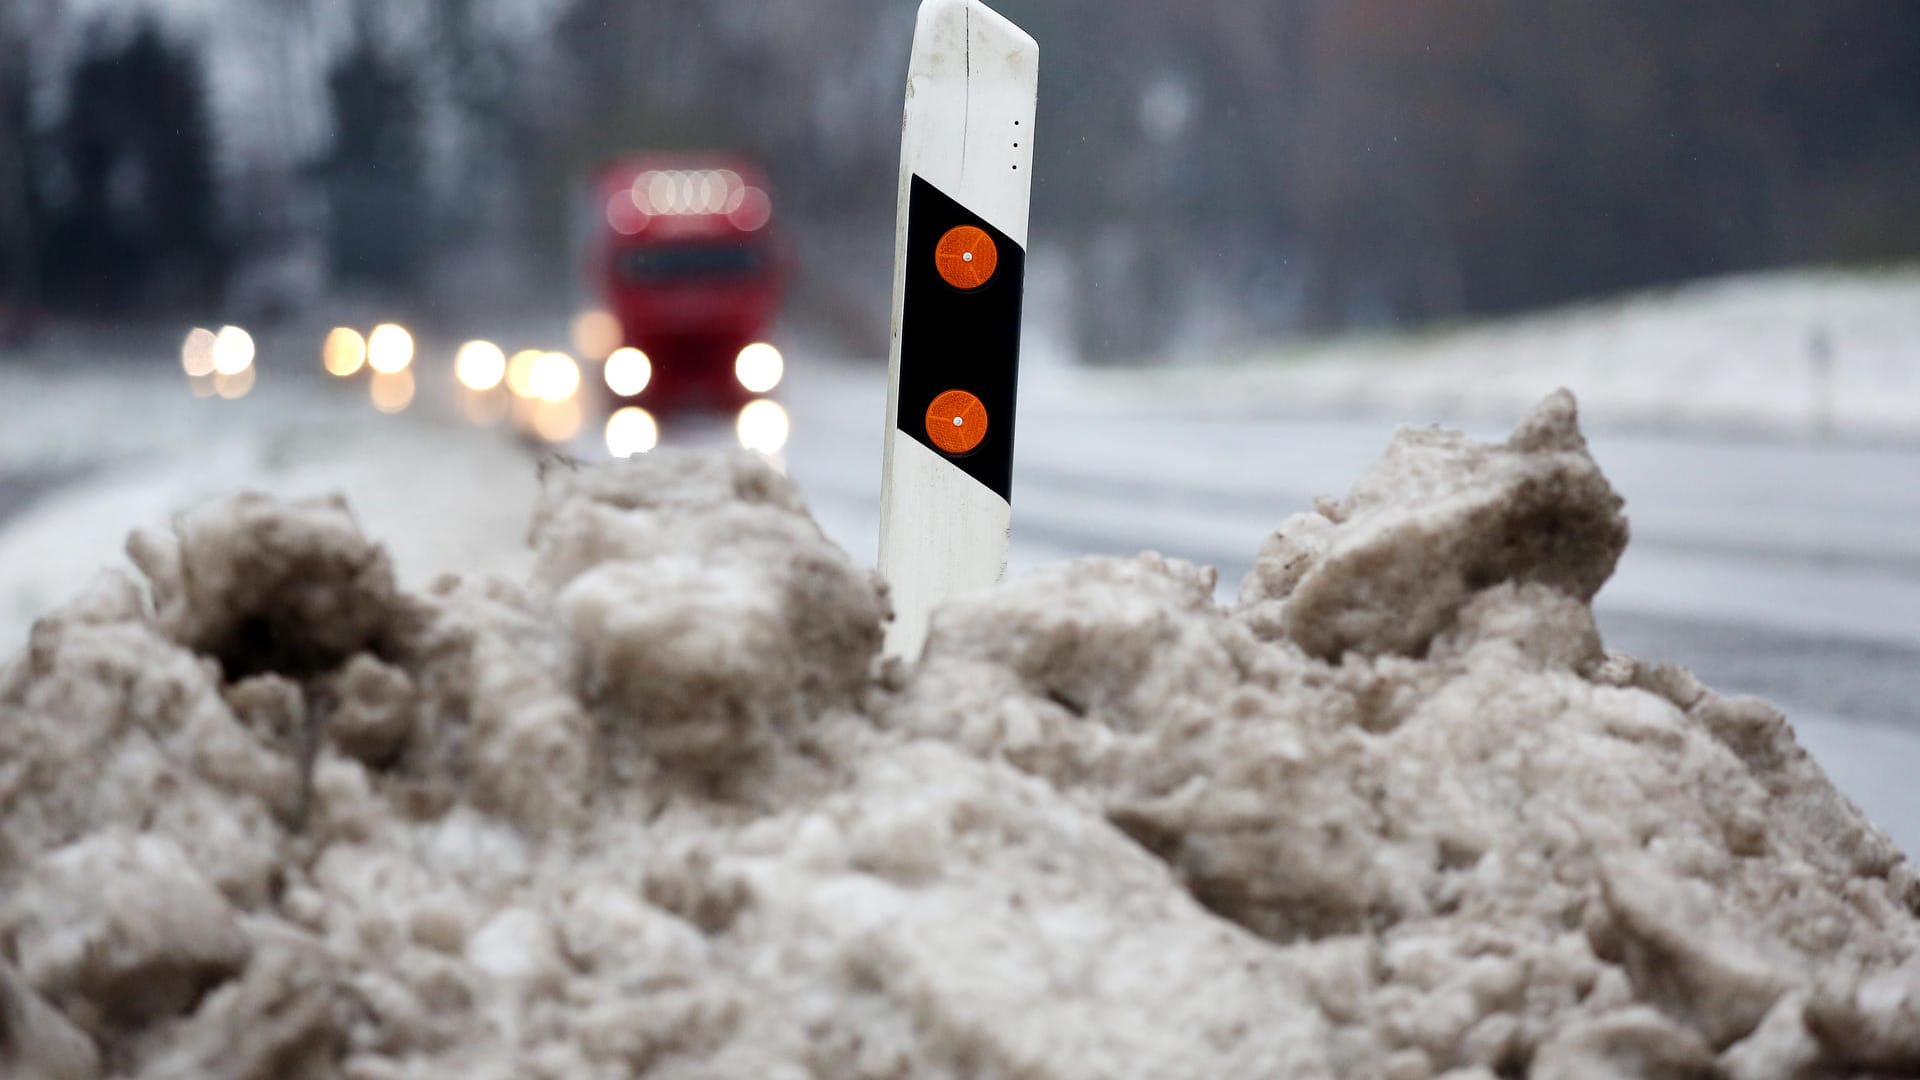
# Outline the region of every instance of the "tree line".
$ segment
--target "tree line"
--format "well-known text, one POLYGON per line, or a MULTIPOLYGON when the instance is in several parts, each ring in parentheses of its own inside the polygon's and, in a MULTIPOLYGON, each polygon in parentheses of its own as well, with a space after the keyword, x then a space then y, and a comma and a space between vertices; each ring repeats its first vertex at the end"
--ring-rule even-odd
MULTIPOLYGON (((1920 6, 1864 0, 1621 0, 1483 0, 1469 5, 1393 0, 1191 0, 1005 0, 999 6, 1041 40, 1043 75, 1034 212, 1036 253, 1066 268, 1068 299, 1083 349, 1095 357, 1157 352, 1185 341, 1265 337, 1507 311, 1705 275, 1792 263, 1891 261, 1920 253, 1920 6)), ((413 37, 384 37, 370 14, 327 62, 328 145, 292 167, 283 182, 326 208, 307 225, 334 279, 416 283, 446 250, 484 234, 558 268, 569 257, 565 222, 595 161, 628 149, 720 146, 751 151, 769 164, 804 267, 888 257, 901 85, 914 8, 908 0, 647 0, 557 0, 533 37, 504 33, 481 15, 501 5, 435 0, 413 37)), ((0 290, 72 310, 220 294, 257 240, 221 211, 233 201, 209 154, 221 138, 194 40, 150 31, 104 39, 58 77, 68 83, 64 116, 33 118, 24 103, 31 51, 0 22, 0 290)))

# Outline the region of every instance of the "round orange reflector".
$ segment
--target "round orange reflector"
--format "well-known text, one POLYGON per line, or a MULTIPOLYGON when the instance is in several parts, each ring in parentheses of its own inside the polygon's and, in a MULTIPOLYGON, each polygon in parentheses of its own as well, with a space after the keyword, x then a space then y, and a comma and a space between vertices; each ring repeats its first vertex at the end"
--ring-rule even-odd
POLYGON ((988 429, 988 417, 983 403, 974 395, 962 390, 949 390, 938 395, 929 407, 926 418, 927 434, 936 447, 949 454, 962 454, 972 451, 983 441, 988 429))
POLYGON ((970 225, 962 225, 949 230, 939 240, 935 253, 936 268, 944 281, 958 289, 969 291, 985 285, 996 271, 998 259, 997 248, 991 236, 981 229, 970 225))

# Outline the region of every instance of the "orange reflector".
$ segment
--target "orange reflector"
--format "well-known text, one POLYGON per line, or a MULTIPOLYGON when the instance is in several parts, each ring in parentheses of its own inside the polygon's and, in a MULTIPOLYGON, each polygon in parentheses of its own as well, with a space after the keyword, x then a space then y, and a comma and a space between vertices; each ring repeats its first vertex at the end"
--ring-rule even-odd
POLYGON ((972 451, 982 442, 987 432, 988 418, 984 404, 974 395, 962 390, 949 390, 938 395, 929 407, 926 418, 926 430, 931 441, 941 450, 950 454, 962 454, 972 451))
POLYGON ((997 248, 991 236, 981 229, 970 225, 962 225, 949 230, 939 240, 935 253, 936 268, 944 281, 958 289, 968 291, 979 288, 988 282, 997 268, 997 248))

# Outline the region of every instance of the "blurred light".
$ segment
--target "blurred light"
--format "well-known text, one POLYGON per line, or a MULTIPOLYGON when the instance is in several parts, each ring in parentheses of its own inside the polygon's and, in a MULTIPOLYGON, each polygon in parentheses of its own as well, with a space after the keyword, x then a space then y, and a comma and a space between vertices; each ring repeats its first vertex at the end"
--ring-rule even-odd
POLYGON ((755 189, 748 188, 737 172, 729 169, 713 170, 650 170, 635 177, 628 200, 639 216, 642 224, 630 230, 622 229, 617 217, 626 212, 617 201, 609 205, 609 221, 615 229, 629 235, 643 227, 648 215, 706 215, 731 214, 750 198, 755 189))
POLYGON ((626 406, 615 411, 607 421, 604 434, 606 445, 611 455, 616 458, 623 458, 653 450, 659 443, 659 428, 653 416, 645 410, 635 406, 626 406))
POLYGON ((515 396, 521 398, 529 398, 533 396, 532 375, 535 365, 542 355, 540 350, 523 350, 514 354, 508 361, 505 378, 510 392, 515 396))
POLYGON ((639 350, 631 347, 625 347, 615 351, 607 359, 602 373, 607 386, 617 395, 624 397, 633 397, 644 391, 651 378, 651 363, 647 356, 639 350))
POLYGON ((373 404, 381 413, 394 414, 402 412, 411 404, 415 394, 415 382, 413 372, 404 369, 394 372, 376 372, 371 382, 370 391, 373 404))
POLYGON ((528 380, 531 396, 547 402, 560 402, 571 398, 580 386, 580 374, 578 365, 569 355, 557 352, 548 352, 540 355, 534 362, 528 380))
POLYGON ((337 327, 329 332, 323 344, 323 363, 327 371, 335 376, 346 377, 356 373, 365 365, 368 349, 367 342, 357 330, 345 327, 337 327))
POLYGON ((190 390, 195 398, 208 398, 214 396, 217 392, 216 377, 211 374, 188 375, 190 390))
POLYGON ((215 334, 205 328, 195 327, 187 334, 181 349, 182 366, 189 378, 202 378, 212 375, 215 369, 214 354, 215 334))
POLYGON ((477 425, 488 426, 498 423, 506 416, 512 399, 510 395, 497 387, 487 391, 462 393, 462 411, 467 420, 477 425))
POLYGON ((678 204, 678 186, 671 173, 655 172, 642 176, 635 186, 636 202, 642 210, 653 213, 675 214, 680 212, 678 204), (645 183, 644 191, 640 184, 641 180, 645 183))
POLYGON ((741 350, 736 359, 735 374, 741 386, 752 393, 766 393, 775 388, 781 381, 784 371, 783 357, 775 347, 766 343, 753 343, 741 350))
POLYGON ((698 175, 696 201, 701 212, 708 214, 717 214, 722 212, 729 201, 732 194, 720 172, 709 171, 698 175))
POLYGON ((643 230, 648 225, 649 217, 637 203, 635 193, 631 191, 622 191, 611 197, 606 208, 606 217, 609 227, 621 235, 633 235, 643 230))
POLYGON ((375 326, 367 341, 367 362, 377 374, 394 374, 406 370, 413 358, 415 347, 412 337, 403 327, 390 323, 375 326))
POLYGON ((232 374, 226 374, 217 371, 211 378, 214 391, 223 399, 236 400, 245 397, 255 385, 255 369, 250 365, 232 374))
POLYGON ((766 192, 756 187, 748 187, 737 205, 728 214, 729 219, 736 228, 748 232, 756 231, 766 226, 772 215, 771 201, 766 192))
POLYGON ((255 344, 252 338, 244 329, 229 325, 222 328, 215 337, 211 348, 214 373, 224 375, 237 375, 252 365, 256 354, 255 344))
POLYGON ((739 441, 744 448, 770 455, 778 453, 786 444, 790 434, 790 422, 786 410, 776 402, 768 399, 759 399, 749 403, 741 409, 736 424, 739 441))
POLYGON ((725 196, 719 208, 720 213, 730 214, 737 209, 745 199, 747 188, 741 177, 731 170, 720 170, 720 175, 725 186, 725 196))
POLYGON ((538 401, 533 408, 532 425, 537 435, 551 443, 561 443, 573 439, 579 432, 582 425, 582 410, 577 397, 559 401, 538 401))
POLYGON ((462 345, 455 356, 455 377, 468 389, 478 392, 491 390, 499 385, 505 377, 507 362, 504 352, 496 345, 486 340, 473 340, 462 345))
POLYGON ((577 315, 571 325, 571 339, 577 352, 589 360, 602 360, 621 346, 624 332, 619 320, 612 314, 603 310, 588 310, 577 315))

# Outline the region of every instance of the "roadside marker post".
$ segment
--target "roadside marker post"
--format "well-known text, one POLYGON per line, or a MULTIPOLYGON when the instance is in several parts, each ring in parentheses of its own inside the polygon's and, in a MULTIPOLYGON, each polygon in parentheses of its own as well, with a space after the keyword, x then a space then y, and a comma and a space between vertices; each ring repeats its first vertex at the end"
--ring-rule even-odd
POLYGON ((908 77, 901 157, 878 569, 891 588, 895 617, 885 644, 888 654, 913 658, 921 649, 932 607, 951 596, 993 584, 1005 574, 1011 522, 1010 501, 1015 403, 1037 93, 1038 47, 1030 36, 977 0, 925 0, 919 11, 908 77))

